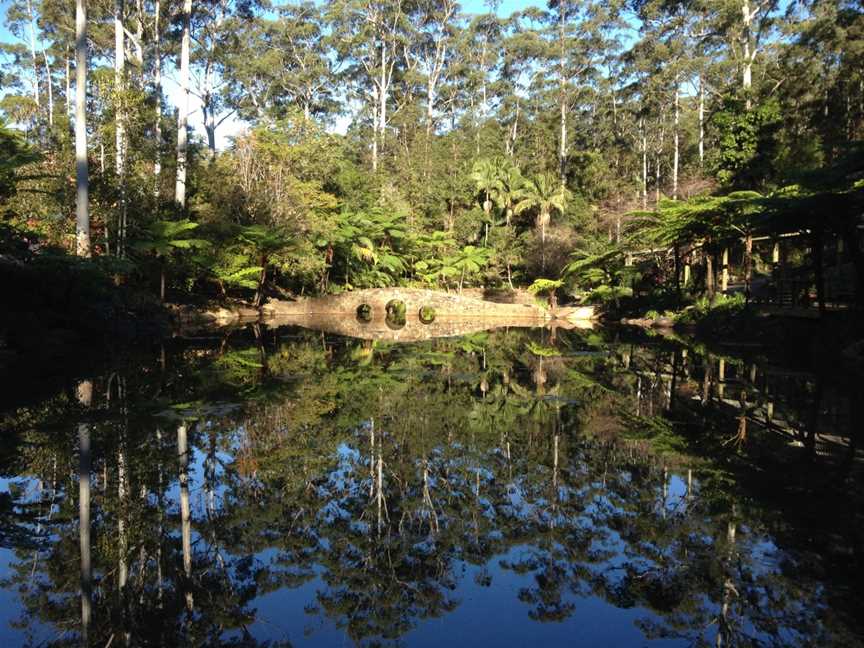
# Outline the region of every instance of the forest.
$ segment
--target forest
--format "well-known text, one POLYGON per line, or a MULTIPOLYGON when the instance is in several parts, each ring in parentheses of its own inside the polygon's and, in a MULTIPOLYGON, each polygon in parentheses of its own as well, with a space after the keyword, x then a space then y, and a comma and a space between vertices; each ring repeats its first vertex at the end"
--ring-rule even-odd
POLYGON ((864 4, 856 0, 241 0, 3 0, 0 8, 0 577, 0 646, 435 646, 446 645, 864 646, 864 379, 864 4), (218 312, 254 314, 222 326, 193 318, 218 312), (392 294, 402 295, 401 321, 391 327, 392 294), (468 316, 435 315, 455 301, 468 316), (305 309, 310 304, 342 304, 338 313, 305 309), (558 315, 586 310, 584 322, 558 315))
POLYGON ((696 312, 758 300, 861 311, 864 299, 861 215, 864 210, 864 9, 852 0, 558 0, 508 13, 494 0, 470 12, 452 0, 339 0, 276 4, 253 0, 132 0, 99 1, 13 0, 7 4, 2 46, 0 161, 0 258, 4 276, 7 337, 26 336, 43 314, 61 328, 99 328, 95 322, 131 312, 156 316, 163 303, 261 303, 269 297, 291 298, 360 288, 405 285, 454 290, 497 287, 555 290, 560 298, 633 313, 696 312))

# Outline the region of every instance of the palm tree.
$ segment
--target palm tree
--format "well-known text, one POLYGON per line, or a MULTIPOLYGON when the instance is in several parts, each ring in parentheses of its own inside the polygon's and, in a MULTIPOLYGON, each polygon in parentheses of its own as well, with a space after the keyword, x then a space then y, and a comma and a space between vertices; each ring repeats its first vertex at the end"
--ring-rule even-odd
POLYGON ((545 242, 545 229, 551 219, 551 212, 556 211, 563 213, 571 193, 566 187, 560 185, 557 179, 552 174, 541 174, 525 181, 518 193, 519 199, 515 206, 515 213, 520 214, 527 211, 537 209, 537 215, 535 223, 541 234, 541 241, 545 242))
POLYGON ((518 167, 505 158, 498 169, 498 184, 493 195, 495 201, 502 210, 504 210, 506 219, 506 225, 510 226, 515 204, 519 198, 521 189, 525 183, 525 179, 518 167))
POLYGON ((477 161, 474 166, 470 177, 475 184, 477 192, 483 195, 484 199, 482 204, 485 218, 485 237, 488 241, 489 224, 492 220, 491 213, 493 205, 497 205, 506 214, 506 225, 510 225, 515 203, 519 196, 519 192, 525 181, 518 167, 506 158, 496 157, 491 159, 485 158, 477 161))
POLYGON ((540 232, 541 239, 542 265, 545 271, 545 232, 553 211, 564 212, 570 193, 568 189, 559 183, 557 178, 550 174, 541 174, 525 182, 519 192, 520 199, 515 206, 515 213, 520 214, 527 211, 536 210, 537 214, 535 223, 540 232))
POLYGON ((470 179, 475 183, 476 191, 484 196, 484 200, 482 205, 484 213, 488 222, 493 204, 493 195, 500 191, 501 185, 500 173, 501 163, 493 159, 484 158, 477 161, 473 166, 470 179))

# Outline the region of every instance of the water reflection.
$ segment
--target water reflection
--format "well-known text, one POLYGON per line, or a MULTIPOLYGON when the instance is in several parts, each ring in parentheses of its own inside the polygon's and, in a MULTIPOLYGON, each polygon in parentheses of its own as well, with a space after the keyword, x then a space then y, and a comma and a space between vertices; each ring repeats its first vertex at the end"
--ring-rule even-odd
POLYGON ((853 645, 861 641, 862 512, 861 465, 854 415, 862 400, 860 386, 770 364, 756 355, 726 353, 667 340, 622 341, 601 332, 503 330, 410 345, 348 340, 310 331, 258 328, 223 341, 189 342, 84 382, 51 398, 4 414, 2 543, 6 551, 4 644, 91 645, 264 644, 331 645, 337 641, 412 645, 548 643, 694 645, 853 645))

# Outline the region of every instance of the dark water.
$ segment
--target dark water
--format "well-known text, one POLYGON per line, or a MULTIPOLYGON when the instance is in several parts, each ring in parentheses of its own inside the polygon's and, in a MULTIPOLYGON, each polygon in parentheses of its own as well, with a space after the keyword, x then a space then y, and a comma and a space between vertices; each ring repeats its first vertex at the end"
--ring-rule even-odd
POLYGON ((182 340, 126 358, 96 375, 69 376, 2 414, 0 452, 0 645, 332 645, 847 646, 864 644, 864 495, 859 417, 864 396, 856 378, 794 366, 753 349, 709 348, 660 338, 629 341, 616 331, 572 332, 514 329, 406 345, 345 339, 300 329, 234 331, 229 339, 182 340))

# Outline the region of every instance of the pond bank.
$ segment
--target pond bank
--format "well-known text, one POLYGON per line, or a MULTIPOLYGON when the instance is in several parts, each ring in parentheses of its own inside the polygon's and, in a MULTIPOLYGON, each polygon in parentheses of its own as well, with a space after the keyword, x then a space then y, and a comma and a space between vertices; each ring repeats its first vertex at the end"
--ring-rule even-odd
POLYGON ((864 372, 864 330, 856 324, 855 314, 848 312, 829 312, 820 317, 801 317, 797 312, 787 313, 780 309, 763 310, 757 307, 728 308, 723 306, 703 311, 693 309, 651 317, 623 318, 618 323, 627 326, 640 328, 660 334, 677 334, 706 341, 720 340, 769 349, 776 353, 789 353, 792 348, 796 354, 808 354, 817 365, 837 363, 858 373, 864 372))

